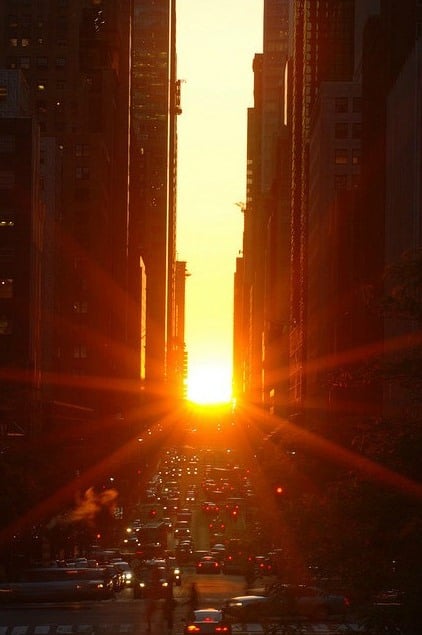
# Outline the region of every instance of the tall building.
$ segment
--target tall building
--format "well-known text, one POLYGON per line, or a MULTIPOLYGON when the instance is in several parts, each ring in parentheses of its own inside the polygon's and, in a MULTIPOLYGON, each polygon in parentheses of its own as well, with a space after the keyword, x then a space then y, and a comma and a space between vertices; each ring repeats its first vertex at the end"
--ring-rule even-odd
POLYGON ((119 411, 134 406, 146 392, 161 394, 170 375, 175 373, 169 352, 175 335, 176 251, 176 168, 177 142, 176 119, 180 111, 180 83, 176 79, 176 9, 174 1, 80 0, 29 0, 22 2, 7 0, 0 6, 0 67, 22 71, 29 86, 29 111, 37 120, 41 134, 40 166, 46 211, 45 229, 49 246, 45 255, 43 281, 45 339, 42 346, 43 401, 48 402, 52 420, 61 418, 66 410, 66 420, 80 419, 84 412, 119 411))
POLYGON ((291 38, 292 78, 290 98, 291 122, 290 121, 292 151, 291 158, 291 226, 290 259, 291 263, 290 322, 289 405, 292 414, 302 415, 305 407, 306 388, 307 330, 310 323, 308 312, 308 293, 309 257, 309 150, 313 111, 318 100, 321 83, 351 81, 353 77, 354 61, 354 0, 325 0, 317 3, 310 0, 296 0, 292 4, 291 38))
POLYGON ((188 353, 186 349, 185 336, 186 278, 190 276, 187 270, 185 261, 176 261, 175 276, 175 282, 174 305, 172 312, 172 325, 168 348, 168 375, 167 379, 168 393, 178 399, 185 399, 187 395, 187 379, 188 353))
POLYGON ((145 264, 147 284, 146 327, 146 378, 148 390, 160 394, 164 388, 168 376, 172 371, 168 367, 168 354, 172 333, 175 285, 176 195, 176 118, 180 111, 180 84, 176 78, 176 10, 174 0, 134 0, 133 4, 131 112, 131 147, 129 239, 129 294, 135 301, 129 322, 129 342, 133 352, 139 348, 138 309, 136 302, 138 295, 138 263, 141 255, 145 264))
POLYGON ((288 4, 288 27, 281 3, 268 0, 264 5, 264 53, 254 56, 254 107, 248 110, 247 191, 242 259, 237 259, 235 283, 235 323, 234 352, 237 393, 270 411, 307 424, 335 422, 341 413, 371 419, 408 410, 408 417, 415 418, 415 409, 409 406, 411 391, 400 382, 400 364, 410 367, 417 352, 417 299, 409 299, 396 315, 387 314, 384 302, 389 292, 391 305, 397 305, 388 267, 411 279, 397 291, 416 294, 414 272, 421 246, 421 210, 418 173, 421 152, 420 87, 420 41, 422 18, 420 2, 361 0, 292 0, 288 4), (288 50, 278 57, 270 55, 288 43, 288 50), (378 373, 370 366, 376 360, 378 373))
POLYGON ((38 124, 41 135, 40 170, 45 172, 41 185, 46 205, 46 233, 48 240, 43 268, 43 288, 45 304, 43 308, 42 387, 41 401, 48 402, 52 422, 61 419, 56 407, 67 412, 66 420, 80 417, 80 413, 98 409, 107 411, 121 408, 121 396, 113 388, 113 380, 125 376, 127 308, 126 291, 128 193, 129 111, 129 32, 131 20, 129 3, 109 0, 53 0, 16 2, 7 0, 0 5, 0 68, 20 70, 28 83, 30 112, 38 124))
POLYGON ((45 211, 40 195, 40 139, 38 126, 30 114, 28 98, 28 87, 20 70, 0 70, 0 374, 0 437, 25 436, 35 431, 36 415, 34 408, 41 385, 42 325, 41 291, 42 287, 41 268, 44 247, 43 238, 45 211))
MULTIPOLYGON (((268 403, 270 399, 276 401, 282 379, 276 369, 286 361, 286 339, 283 352, 278 345, 280 325, 288 319, 288 297, 280 289, 287 284, 289 262, 277 257, 281 254, 288 254, 287 248, 289 239, 287 193, 286 189, 277 200, 274 195, 277 189, 281 193, 283 177, 280 173, 280 166, 286 158, 287 147, 282 146, 287 140, 284 121, 286 65, 288 49, 289 4, 288 0, 267 0, 264 4, 263 53, 255 55, 253 64, 254 80, 254 107, 248 110, 247 181, 246 203, 243 208, 244 222, 242 276, 238 275, 236 285, 242 280, 243 293, 236 293, 242 302, 242 317, 236 316, 236 322, 242 321, 242 343, 236 335, 235 370, 236 382, 235 393, 256 403, 268 403)), ((238 260, 237 273, 241 264, 238 260)))

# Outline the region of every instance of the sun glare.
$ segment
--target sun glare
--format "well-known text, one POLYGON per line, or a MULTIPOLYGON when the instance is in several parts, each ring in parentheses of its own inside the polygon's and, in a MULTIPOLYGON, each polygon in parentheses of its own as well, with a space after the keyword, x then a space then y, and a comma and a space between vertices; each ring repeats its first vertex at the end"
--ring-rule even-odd
POLYGON ((208 363, 193 368, 189 370, 188 383, 188 399, 195 403, 203 405, 210 404, 221 404, 230 402, 232 397, 231 374, 231 370, 226 366, 219 364, 208 363))

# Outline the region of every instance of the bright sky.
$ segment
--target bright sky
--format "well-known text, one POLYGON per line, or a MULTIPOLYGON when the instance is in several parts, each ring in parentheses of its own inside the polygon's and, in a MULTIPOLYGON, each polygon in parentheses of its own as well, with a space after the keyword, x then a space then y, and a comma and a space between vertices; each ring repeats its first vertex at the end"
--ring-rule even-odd
POLYGON ((253 105, 253 77, 252 66, 254 55, 262 50, 263 0, 177 0, 177 30, 178 76, 182 81, 182 114, 178 118, 178 195, 177 256, 179 260, 186 260, 190 276, 186 281, 186 341, 189 358, 189 377, 205 371, 203 366, 213 366, 222 382, 231 383, 233 322, 233 280, 236 259, 242 247, 243 220, 241 210, 235 203, 246 200, 246 154, 247 108, 253 105))

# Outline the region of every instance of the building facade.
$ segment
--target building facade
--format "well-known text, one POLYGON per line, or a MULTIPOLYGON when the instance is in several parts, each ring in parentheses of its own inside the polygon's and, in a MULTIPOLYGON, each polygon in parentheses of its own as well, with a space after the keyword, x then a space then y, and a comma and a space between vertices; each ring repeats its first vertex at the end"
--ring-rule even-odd
POLYGON ((81 412, 119 412, 144 400, 147 386, 151 394, 162 394, 172 368, 168 342, 174 341, 176 277, 176 166, 177 142, 176 119, 180 111, 180 83, 176 79, 176 2, 131 2, 116 0, 52 0, 17 2, 7 0, 0 6, 0 68, 22 72, 28 87, 29 114, 37 121, 41 134, 40 169, 42 195, 45 205, 45 231, 48 243, 43 264, 43 337, 41 363, 43 375, 41 398, 54 420, 65 409, 79 420, 81 412))

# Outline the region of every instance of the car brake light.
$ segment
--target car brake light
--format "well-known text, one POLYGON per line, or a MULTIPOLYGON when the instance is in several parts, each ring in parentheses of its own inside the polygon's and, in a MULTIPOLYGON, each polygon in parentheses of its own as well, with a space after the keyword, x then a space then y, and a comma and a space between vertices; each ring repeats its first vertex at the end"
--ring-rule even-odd
POLYGON ((218 633, 228 633, 229 631, 229 627, 226 625, 218 625, 217 627, 216 625, 215 632, 218 633))

